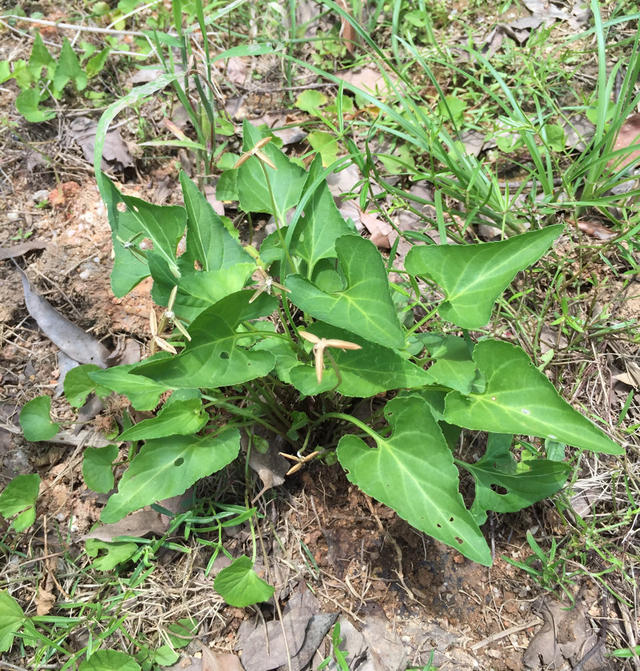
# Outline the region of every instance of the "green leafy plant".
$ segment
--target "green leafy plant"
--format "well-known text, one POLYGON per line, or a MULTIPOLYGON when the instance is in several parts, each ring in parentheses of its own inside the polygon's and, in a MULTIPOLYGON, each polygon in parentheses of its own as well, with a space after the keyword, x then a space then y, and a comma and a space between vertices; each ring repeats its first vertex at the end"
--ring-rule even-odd
MULTIPOLYGON (((134 409, 156 410, 155 416, 124 429, 114 442, 132 442, 127 467, 101 514, 102 522, 115 522, 139 508, 181 493, 200 479, 222 469, 241 455, 241 433, 257 423, 289 444, 294 454, 303 445, 322 455, 334 450, 349 479, 365 492, 394 509, 414 527, 451 546, 478 563, 490 565, 492 556, 480 529, 488 511, 516 511, 560 490, 571 470, 570 464, 546 458, 544 443, 518 459, 512 452, 512 434, 524 434, 599 452, 619 455, 621 448, 564 400, 518 346, 486 337, 474 343, 467 329, 481 329, 490 320, 492 304, 518 272, 541 257, 564 230, 553 225, 499 242, 470 245, 418 245, 411 250, 405 263, 410 297, 398 308, 392 297, 400 288, 389 280, 387 265, 374 245, 353 232, 333 204, 318 157, 306 173, 275 146, 269 134, 244 123, 244 153, 234 168, 240 210, 272 213, 277 229, 257 249, 242 244, 186 175, 180 175, 185 207, 161 207, 122 195, 102 174, 99 184, 107 206, 116 254, 112 285, 121 296, 150 274, 155 302, 166 307, 153 335, 152 355, 141 363, 104 369, 83 365, 65 380, 65 394, 76 407, 91 391, 103 396, 113 391, 128 397, 134 409), (490 432, 485 455, 472 464, 454 454, 460 429, 490 432), (459 468, 469 471, 476 483, 475 500, 468 508, 459 489, 459 468), (424 330, 435 314, 462 330, 463 337, 424 330), (372 415, 363 420, 350 413, 362 398, 371 398, 372 415), (437 284, 445 296, 440 301, 429 298, 437 284), (186 252, 177 255, 178 241, 186 234, 186 252), (144 237, 154 242, 152 251, 139 246, 144 237), (286 212, 295 206, 295 212, 286 225, 286 212)), ((268 598, 273 590, 253 572, 253 560, 243 556, 217 577, 216 586, 231 604, 244 605, 268 598)), ((88 483, 103 490, 112 484, 113 448, 86 451, 84 470, 88 483)), ((38 402, 39 425, 48 426, 48 404, 38 402)))
POLYGON ((90 79, 100 73, 106 64, 110 49, 106 48, 92 54, 93 48, 88 49, 83 64, 78 58, 70 42, 65 37, 58 59, 54 58, 45 45, 40 34, 36 34, 29 61, 19 60, 12 63, 5 61, 0 61, 0 83, 14 78, 21 91, 16 100, 16 109, 29 122, 37 123, 55 118, 56 114, 55 109, 40 106, 49 99, 59 100, 68 84, 73 83, 78 92, 84 91, 90 79))

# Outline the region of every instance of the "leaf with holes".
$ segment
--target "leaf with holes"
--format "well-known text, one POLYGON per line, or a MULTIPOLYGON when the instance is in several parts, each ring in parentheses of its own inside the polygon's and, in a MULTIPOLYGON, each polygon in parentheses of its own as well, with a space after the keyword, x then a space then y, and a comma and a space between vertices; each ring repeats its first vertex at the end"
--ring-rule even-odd
POLYGON ((320 159, 316 158, 311 164, 304 192, 314 189, 313 194, 305 206, 304 213, 300 218, 296 225, 292 235, 290 249, 291 253, 303 259, 307 265, 307 277, 311 277, 316 264, 320 260, 324 258, 332 258, 336 256, 335 243, 339 237, 350 234, 351 231, 338 210, 333 197, 324 178, 315 188, 314 184, 322 173, 322 165, 320 159))
POLYGON ((472 560, 487 566, 491 564, 491 553, 477 524, 465 506, 458 489, 459 474, 453 460, 453 456, 425 400, 417 395, 390 400, 385 406, 384 413, 391 429, 390 437, 372 433, 377 447, 372 449, 361 439, 353 435, 342 436, 338 445, 337 456, 349 479, 366 493, 392 508, 414 527, 453 547, 472 560))
POLYGON ((254 570, 253 563, 248 557, 243 555, 234 560, 231 565, 221 570, 214 580, 214 587, 229 605, 240 608, 246 607, 270 599, 275 589, 259 577, 254 570))
POLYGON ((201 438, 194 436, 174 436, 148 441, 134 458, 129 467, 120 480, 117 493, 110 498, 101 515, 101 522, 112 523, 122 519, 125 515, 146 505, 181 494, 201 478, 218 471, 237 457, 240 445, 240 436, 237 429, 226 429, 219 434, 208 435, 201 438))
MULTIPOLYGON (((263 147, 260 151, 272 161, 276 169, 269 166, 253 155, 238 168, 237 183, 240 207, 246 212, 264 212, 274 215, 280 225, 286 221, 286 212, 297 204, 307 177, 304 170, 290 161, 275 145, 273 141, 263 147)), ((269 135, 269 133, 263 133, 245 120, 243 126, 243 151, 247 152, 253 149, 260 140, 269 135)))
POLYGON ((387 275, 381 255, 371 242, 353 234, 338 238, 335 244, 340 267, 346 282, 345 289, 328 293, 298 275, 288 276, 286 286, 291 292, 289 296, 294 304, 317 319, 359 335, 371 342, 390 348, 403 348, 404 337, 390 293, 387 275))
POLYGON ((611 454, 620 454, 624 451, 599 429, 562 399, 544 374, 537 369, 521 349, 508 343, 487 339, 474 347, 473 359, 487 383, 484 392, 464 395, 454 390, 446 396, 445 421, 468 429, 504 433, 532 435, 559 441, 581 448, 611 454))
POLYGON ((413 247, 406 257, 405 268, 409 274, 428 277, 438 284, 446 294, 446 300, 441 303, 439 311, 441 317, 461 327, 473 329, 485 326, 490 318, 493 304, 519 271, 541 258, 563 231, 563 225, 554 225, 543 229, 529 232, 501 241, 470 245, 430 245, 413 247))
POLYGON ((405 359, 393 350, 374 344, 362 338, 327 324, 317 323, 305 329, 320 338, 350 341, 361 346, 361 350, 342 350, 333 348, 326 350, 325 357, 326 368, 324 372, 322 382, 318 385, 314 365, 298 365, 290 371, 291 381, 294 386, 305 395, 314 395, 333 388, 345 396, 356 397, 368 397, 392 389, 402 389, 419 388, 432 383, 433 379, 427 372, 405 359), (340 380, 328 360, 330 355, 334 360, 340 376, 340 380))
POLYGON ((239 323, 268 315, 276 308, 277 302, 273 297, 262 294, 251 304, 252 291, 240 291, 225 298, 201 313, 191 325, 189 331, 192 339, 178 356, 137 366, 134 372, 175 388, 209 388, 233 385, 264 376, 273 369, 276 360, 270 352, 254 351, 241 346, 243 341, 251 345, 251 332, 238 332, 239 323))
POLYGON ((564 484, 571 470, 570 464, 542 459, 526 459, 517 464, 510 451, 513 436, 493 433, 489 435, 485 455, 472 465, 458 460, 457 463, 471 473, 475 481, 475 496, 471 511, 479 524, 485 524, 488 510, 504 513, 518 511, 556 493, 564 484))

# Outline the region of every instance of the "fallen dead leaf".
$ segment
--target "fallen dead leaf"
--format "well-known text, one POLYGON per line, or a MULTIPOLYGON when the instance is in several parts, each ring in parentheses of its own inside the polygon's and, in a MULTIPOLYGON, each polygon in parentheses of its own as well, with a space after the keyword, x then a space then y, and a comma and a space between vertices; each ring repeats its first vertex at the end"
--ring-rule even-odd
POLYGON ((602 241, 607 241, 617 237, 617 234, 606 227, 596 219, 584 219, 577 222, 577 228, 588 235, 602 241))
MULTIPOLYGON (((104 143, 102 159, 102 170, 110 169, 121 171, 134 165, 133 159, 126 144, 123 140, 118 129, 112 129, 107 132, 104 143)), ((77 117, 70 125, 69 131, 71 136, 79 145, 86 160, 93 165, 97 122, 87 117, 77 117)))
POLYGON ((582 671, 604 671, 611 668, 603 655, 604 646, 587 659, 586 654, 596 645, 597 637, 580 605, 568 610, 564 605, 557 602, 544 602, 539 611, 544 620, 544 624, 531 641, 523 657, 524 664, 527 669, 538 670, 550 668, 562 668, 567 661, 573 669, 580 662, 582 671))
POLYGON ((15 264, 21 278, 26 306, 29 313, 47 337, 70 358, 80 363, 93 364, 105 368, 108 355, 108 350, 94 338, 64 317, 43 298, 34 292, 25 273, 15 264))
POLYGON ((369 231, 371 240, 378 248, 385 249, 390 249, 397 235, 392 226, 379 218, 377 213, 373 212, 365 212, 359 208, 358 209, 360 220, 365 227, 369 231))
POLYGON ((266 491, 274 487, 282 485, 285 481, 285 475, 289 469, 289 463, 280 454, 277 445, 272 443, 266 453, 262 453, 255 449, 251 451, 249 465, 258 475, 263 483, 263 487, 256 498, 260 497, 266 491))
POLYGON ((143 537, 148 534, 164 535, 168 527, 168 518, 152 510, 140 510, 126 516, 121 520, 112 524, 105 524, 89 532, 82 537, 82 540, 91 539, 96 539, 105 542, 110 542, 121 536, 143 537))
POLYGON ((216 653, 212 651, 207 647, 202 644, 202 650, 201 671, 244 671, 243 666, 238 656, 227 653, 216 653))
POLYGON ((634 161, 640 156, 640 114, 633 114, 627 118, 620 128, 613 147, 613 151, 637 148, 613 159, 607 164, 609 167, 614 166, 617 172, 621 170, 634 161))
POLYGON ((43 249, 47 247, 47 243, 40 240, 31 240, 18 244, 11 247, 0 247, 0 260, 4 260, 21 256, 32 250, 43 249))
POLYGON ((313 615, 312 611, 303 605, 292 609, 283 615, 282 621, 274 620, 267 622, 265 626, 257 620, 243 622, 239 628, 236 648, 242 651, 241 657, 242 665, 246 671, 268 671, 286 665, 288 659, 296 655, 302 647, 304 642, 306 629, 313 615))
MULTIPOLYGON (((353 54, 358 41, 358 36, 350 21, 342 15, 340 15, 341 28, 339 34, 340 38, 344 41, 347 52, 353 54)), ((337 3, 347 14, 351 15, 351 9, 346 0, 336 0, 337 3)))
POLYGON ((393 86, 394 78, 387 74, 383 75, 379 70, 368 66, 365 67, 341 72, 337 75, 346 82, 356 87, 382 97, 386 97, 393 93, 393 86))
POLYGON ((47 615, 53 607, 56 601, 55 595, 50 591, 41 586, 40 585, 36 597, 36 612, 38 616, 47 615))
POLYGON ((630 361, 625 363, 626 373, 623 373, 613 376, 615 380, 640 390, 640 365, 630 361))

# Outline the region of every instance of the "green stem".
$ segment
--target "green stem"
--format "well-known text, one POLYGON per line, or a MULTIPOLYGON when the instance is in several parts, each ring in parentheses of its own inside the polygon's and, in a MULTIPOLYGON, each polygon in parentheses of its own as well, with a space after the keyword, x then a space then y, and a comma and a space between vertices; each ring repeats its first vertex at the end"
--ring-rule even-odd
POLYGON ((350 422, 359 428, 373 439, 378 439, 379 435, 372 429, 362 421, 348 414, 337 412, 331 412, 325 414, 320 418, 312 423, 316 424, 330 418, 341 419, 350 422))

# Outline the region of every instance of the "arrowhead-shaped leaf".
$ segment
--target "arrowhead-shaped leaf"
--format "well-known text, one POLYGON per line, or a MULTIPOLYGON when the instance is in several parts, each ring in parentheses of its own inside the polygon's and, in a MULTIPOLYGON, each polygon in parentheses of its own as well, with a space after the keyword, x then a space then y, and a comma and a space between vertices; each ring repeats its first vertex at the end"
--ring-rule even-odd
POLYGON ((110 498, 101 515, 101 521, 105 523, 114 523, 129 513, 152 503, 181 494, 198 480, 219 470, 235 459, 240 448, 240 437, 237 429, 226 429, 222 433, 201 438, 194 436, 176 436, 148 441, 134 458, 118 485, 118 492, 110 498))
POLYGON ((25 474, 19 475, 9 482, 0 494, 0 514, 6 519, 14 518, 10 526, 17 532, 21 532, 27 529, 34 523, 36 515, 35 505, 39 492, 40 478, 38 474, 25 474))
POLYGON ((152 293, 152 298, 159 305, 167 305, 173 288, 177 283, 178 287, 173 306, 173 311, 178 317, 191 322, 203 311, 225 297, 242 289, 255 268, 255 263, 246 256, 250 263, 238 263, 231 267, 206 271, 184 270, 181 256, 178 264, 182 270, 180 279, 174 276, 165 260, 154 252, 147 255, 149 266, 154 282, 152 293))
POLYGON ((88 373, 89 378, 102 387, 109 389, 119 394, 125 395, 136 410, 151 410, 157 406, 161 395, 168 390, 168 386, 139 375, 134 375, 132 371, 140 367, 140 364, 116 366, 105 370, 98 370, 88 373))
POLYGON ((64 390, 65 396, 70 405, 77 408, 81 407, 85 402, 89 394, 95 390, 100 397, 108 396, 111 390, 101 387, 89 377, 89 373, 102 370, 99 366, 92 364, 84 364, 71 369, 66 375, 64 379, 64 390))
POLYGON ((143 233, 152 240, 154 253, 161 255, 178 278, 179 274, 176 258, 177 245, 183 234, 186 222, 186 212, 184 208, 179 206, 158 206, 137 198, 121 195, 122 200, 143 233))
POLYGON ((183 171, 180 178, 187 215, 187 248, 185 253, 180 259, 182 269, 183 263, 188 264, 192 271, 197 260, 203 271, 214 271, 226 268, 231 268, 239 263, 253 262, 251 258, 244 250, 241 245, 226 229, 220 217, 213 209, 211 205, 195 184, 183 171))
POLYGON ((493 304, 519 271, 540 259, 563 230, 563 225, 554 225, 541 230, 533 231, 501 241, 470 245, 433 245, 412 247, 406 258, 405 267, 410 274, 429 277, 444 291, 446 298, 439 307, 441 317, 461 327, 471 329, 484 327, 490 319, 493 304))
POLYGON ((25 439, 29 441, 45 441, 54 437, 60 429, 60 425, 51 421, 50 417, 51 403, 51 398, 48 396, 40 396, 33 399, 24 405, 20 413, 19 419, 25 439))
POLYGON ((305 395, 315 395, 337 386, 337 391, 345 396, 356 397, 368 397, 390 389, 413 388, 422 387, 434 381, 428 373, 392 350, 372 343, 360 337, 327 324, 318 323, 306 329, 321 338, 346 340, 360 345, 363 349, 346 351, 332 348, 327 350, 334 359, 340 374, 341 380, 339 386, 337 375, 325 356, 325 367, 322 383, 318 385, 314 365, 299 365, 290 370, 291 380, 294 386, 305 395))
POLYGON ((330 293, 324 292, 298 275, 289 276, 285 282, 290 291, 290 299, 297 306, 317 319, 357 334, 372 342, 391 348, 403 348, 404 337, 390 293, 387 275, 381 255, 373 243, 354 234, 339 237, 335 244, 336 251, 346 284, 344 289, 330 293))
POLYGON ((5 652, 11 649, 14 637, 26 619, 23 610, 15 599, 5 590, 0 591, 0 652, 5 652))
POLYGON ((483 390, 483 382, 477 370, 476 365, 472 358, 472 349, 464 338, 450 335, 444 335, 433 333, 425 333, 421 339, 431 356, 436 361, 429 367, 428 372, 434 382, 466 394, 474 390, 483 390))
POLYGON ((122 195, 113 183, 103 174, 102 179, 102 193, 107 209, 109 224, 111 229, 114 254, 114 264, 111 276, 111 289, 118 298, 125 295, 143 279, 149 275, 148 265, 141 252, 137 251, 137 245, 143 240, 145 230, 130 210, 122 212, 118 209, 118 204, 122 202, 122 195))
POLYGON ((459 474, 453 462, 453 456, 426 402, 417 395, 391 400, 385 407, 385 415, 392 432, 388 438, 375 434, 376 449, 368 447, 364 441, 353 435, 341 437, 337 452, 340 463, 347 471, 347 478, 366 493, 392 508, 414 527, 453 547, 472 560, 485 565, 491 565, 491 553, 477 524, 465 506, 458 489, 459 474))
POLYGON ((179 400, 166 404, 155 417, 144 420, 126 430, 118 437, 117 441, 133 441, 160 438, 175 434, 184 435, 190 435, 198 432, 207 422, 208 416, 202 405, 200 397, 186 400, 179 400))
MULTIPOLYGON (((246 212, 266 212, 275 216, 281 225, 286 219, 286 212, 297 204, 307 177, 304 170, 290 161, 271 141, 260 150, 276 165, 276 170, 265 164, 261 164, 259 159, 254 156, 250 158, 238 168, 237 182, 240 207, 246 212), (268 177, 269 183, 265 179, 265 171, 268 177)), ((245 121, 243 127, 243 150, 250 151, 264 136, 260 130, 245 121)))
POLYGON ((535 367, 525 353, 520 348, 505 342, 486 340, 478 343, 474 349, 473 358, 479 370, 486 380, 486 387, 483 393, 472 393, 467 396, 455 391, 446 396, 445 421, 462 427, 493 432, 532 435, 559 441, 578 447, 604 453, 619 454, 624 451, 599 429, 562 399, 546 376, 535 367))
POLYGON ((230 606, 241 608, 268 600, 274 594, 274 588, 259 577, 254 570, 252 561, 248 557, 243 555, 234 560, 231 565, 221 570, 214 580, 214 587, 230 606))
POLYGON ((238 384, 266 375, 275 365, 274 355, 265 351, 254 351, 242 347, 242 343, 250 343, 250 333, 237 333, 238 326, 242 321, 256 319, 271 313, 277 304, 274 298, 262 293, 253 303, 249 302, 254 292, 240 291, 225 298, 204 311, 194 320, 189 329, 192 340, 178 356, 151 362, 137 366, 134 372, 175 388, 210 388, 238 384))
POLYGON ((471 510, 479 525, 485 523, 487 516, 486 511, 491 510, 497 512, 515 512, 555 493, 563 486, 571 470, 570 464, 542 459, 522 461, 517 465, 510 451, 513 436, 500 434, 489 434, 486 451, 482 458, 472 465, 461 461, 457 463, 472 474, 475 480, 475 497, 471 510))
POLYGON ((114 487, 113 461, 117 458, 119 448, 115 445, 108 445, 102 448, 87 447, 84 452, 82 470, 85 483, 92 490, 99 493, 107 493, 114 487))
MULTIPOLYGON (((316 264, 320 259, 335 257, 335 242, 337 238, 352 233, 350 229, 339 212, 325 179, 315 189, 304 209, 304 214, 298 221, 292 236, 290 249, 291 253, 300 257, 307 262, 307 277, 310 277, 316 264)), ((322 171, 321 159, 317 156, 310 167, 304 191, 311 188, 322 171)))

